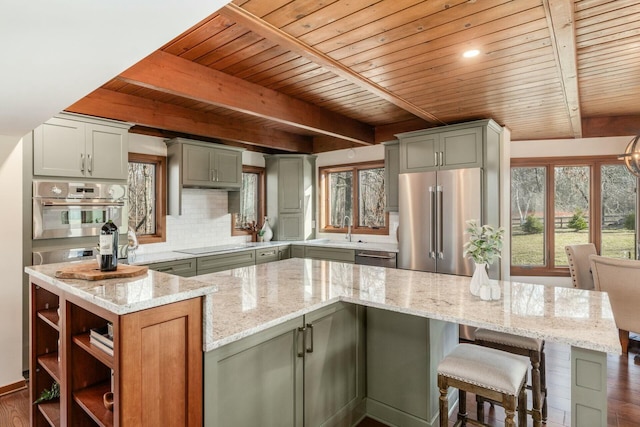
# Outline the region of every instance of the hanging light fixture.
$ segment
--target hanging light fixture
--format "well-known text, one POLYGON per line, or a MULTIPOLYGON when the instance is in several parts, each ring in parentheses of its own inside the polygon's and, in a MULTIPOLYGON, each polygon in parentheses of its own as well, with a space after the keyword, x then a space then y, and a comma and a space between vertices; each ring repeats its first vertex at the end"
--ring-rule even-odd
POLYGON ((631 173, 636 176, 640 178, 640 134, 631 140, 626 149, 625 153, 620 156, 619 158, 624 160, 626 166, 631 173))

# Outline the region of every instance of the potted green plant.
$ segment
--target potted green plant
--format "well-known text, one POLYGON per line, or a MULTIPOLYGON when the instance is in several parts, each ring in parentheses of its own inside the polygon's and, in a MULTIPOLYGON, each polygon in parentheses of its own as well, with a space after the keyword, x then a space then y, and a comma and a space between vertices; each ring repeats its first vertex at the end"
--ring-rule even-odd
POLYGON ((499 299, 499 287, 497 290, 497 298, 492 298, 490 293, 488 298, 486 296, 486 292, 489 291, 489 278, 487 272, 487 266, 493 264, 497 259, 501 258, 501 251, 503 246, 504 228, 500 227, 496 229, 490 225, 478 225, 478 220, 466 220, 467 227, 466 231, 469 235, 469 241, 465 243, 463 255, 474 260, 475 268, 470 285, 470 290, 473 295, 478 296, 484 299, 499 299), (486 290, 482 290, 483 286, 487 286, 486 290))

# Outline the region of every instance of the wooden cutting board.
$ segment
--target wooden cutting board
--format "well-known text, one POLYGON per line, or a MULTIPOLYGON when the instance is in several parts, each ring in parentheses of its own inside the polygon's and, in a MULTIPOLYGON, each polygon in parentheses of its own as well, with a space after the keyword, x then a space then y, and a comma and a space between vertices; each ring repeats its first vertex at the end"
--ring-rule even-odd
POLYGON ((63 279, 101 280, 115 278, 129 278, 139 276, 145 274, 148 270, 148 266, 139 266, 120 264, 117 266, 117 270, 103 272, 95 265, 98 263, 94 262, 84 263, 61 268, 61 269, 55 272, 55 277, 63 279))

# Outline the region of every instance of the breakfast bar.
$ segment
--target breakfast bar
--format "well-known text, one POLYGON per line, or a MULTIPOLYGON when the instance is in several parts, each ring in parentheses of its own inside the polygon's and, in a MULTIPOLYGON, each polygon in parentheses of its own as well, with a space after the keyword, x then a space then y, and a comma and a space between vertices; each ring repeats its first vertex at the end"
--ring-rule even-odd
MULTIPOLYGON (((571 345, 572 383, 572 426, 606 425, 606 354, 621 354, 621 349, 607 294, 598 292, 506 281, 500 281, 502 297, 497 301, 483 301, 469 293, 469 277, 382 268, 326 261, 293 258, 286 260, 193 277, 188 279, 151 271, 138 278, 115 279, 93 282, 57 279, 54 274, 63 264, 26 267, 33 288, 40 288, 66 302, 59 315, 74 328, 60 327, 62 364, 71 364, 65 357, 74 353, 74 337, 83 329, 69 317, 78 312, 93 322, 104 319, 114 322, 114 357, 110 362, 115 376, 113 417, 120 418, 114 425, 134 425, 125 415, 129 403, 117 392, 127 390, 130 378, 119 372, 120 362, 129 359, 122 353, 128 344, 119 334, 130 333, 129 323, 121 321, 134 314, 147 313, 196 300, 194 318, 200 320, 200 354, 201 383, 183 380, 190 398, 200 386, 200 405, 206 414, 194 417, 186 408, 183 421, 198 420, 206 425, 223 425, 227 415, 219 410, 263 411, 287 418, 287 425, 299 425, 304 412, 307 425, 319 418, 331 425, 357 421, 359 416, 374 413, 389 417, 400 416, 383 394, 374 399, 376 378, 371 377, 365 390, 363 378, 376 375, 384 380, 385 363, 395 360, 387 354, 395 346, 410 343, 415 336, 400 344, 392 340, 401 339, 384 328, 409 322, 423 322, 427 359, 422 363, 434 376, 433 367, 457 340, 457 323, 571 345), (288 404, 277 408, 258 408, 251 404, 258 396, 255 392, 288 404), (303 396, 316 396, 312 403, 279 394, 279 390, 294 390, 304 386, 303 396), (259 365, 273 360, 280 363, 277 370, 261 370, 259 365), (343 393, 342 397, 326 400, 326 387, 333 380, 332 395, 343 393), (244 402, 233 401, 234 393, 242 395, 244 402), (251 388, 242 388, 245 380, 255 382, 251 388), (346 383, 344 377, 356 379, 351 383, 346 383), (320 377, 312 377, 314 368, 320 377)), ((146 337, 147 331, 162 337, 163 331, 141 329, 134 336, 142 339, 138 349, 141 359, 154 352, 162 354, 170 343, 146 337)), ((76 388, 61 379, 61 416, 68 420, 76 413, 77 391, 70 398, 63 395, 76 388)), ((429 409, 422 420, 415 417, 415 425, 435 425, 438 415, 429 409)), ((433 391, 422 404, 430 407, 437 394, 433 391)), ((153 357, 154 363, 170 362, 162 357, 153 357)), ((398 364, 388 367, 402 376, 398 364)), ((44 355, 35 354, 36 363, 44 355)), ((159 368, 160 383, 165 378, 159 368)), ((194 352, 187 344, 184 351, 194 352)))

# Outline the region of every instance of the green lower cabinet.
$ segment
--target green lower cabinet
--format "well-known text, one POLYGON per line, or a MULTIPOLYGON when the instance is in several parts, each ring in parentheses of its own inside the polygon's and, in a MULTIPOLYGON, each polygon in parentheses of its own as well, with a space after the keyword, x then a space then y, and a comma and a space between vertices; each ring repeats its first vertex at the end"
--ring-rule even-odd
POLYGON ((188 259, 172 261, 161 262, 149 264, 148 267, 151 270, 172 274, 184 277, 191 277, 196 275, 196 258, 188 258, 188 259))
POLYGON ((196 265, 197 274, 200 275, 249 266, 256 264, 256 250, 245 250, 238 252, 219 254, 202 257, 197 258, 196 265))
POLYGON ((364 363, 363 309, 355 305, 338 303, 206 353, 204 359, 204 397, 205 427, 264 426, 283 427, 292 426, 352 426, 364 415, 364 394, 365 390, 364 363))
MULTIPOLYGON (((450 323, 399 313, 379 309, 367 308, 366 350, 367 354, 367 414, 383 422, 393 425, 411 427, 437 426, 439 421, 437 377, 437 365, 458 343, 458 325, 450 323)), ((454 389, 450 389, 450 406, 454 406, 456 395, 454 389)))

